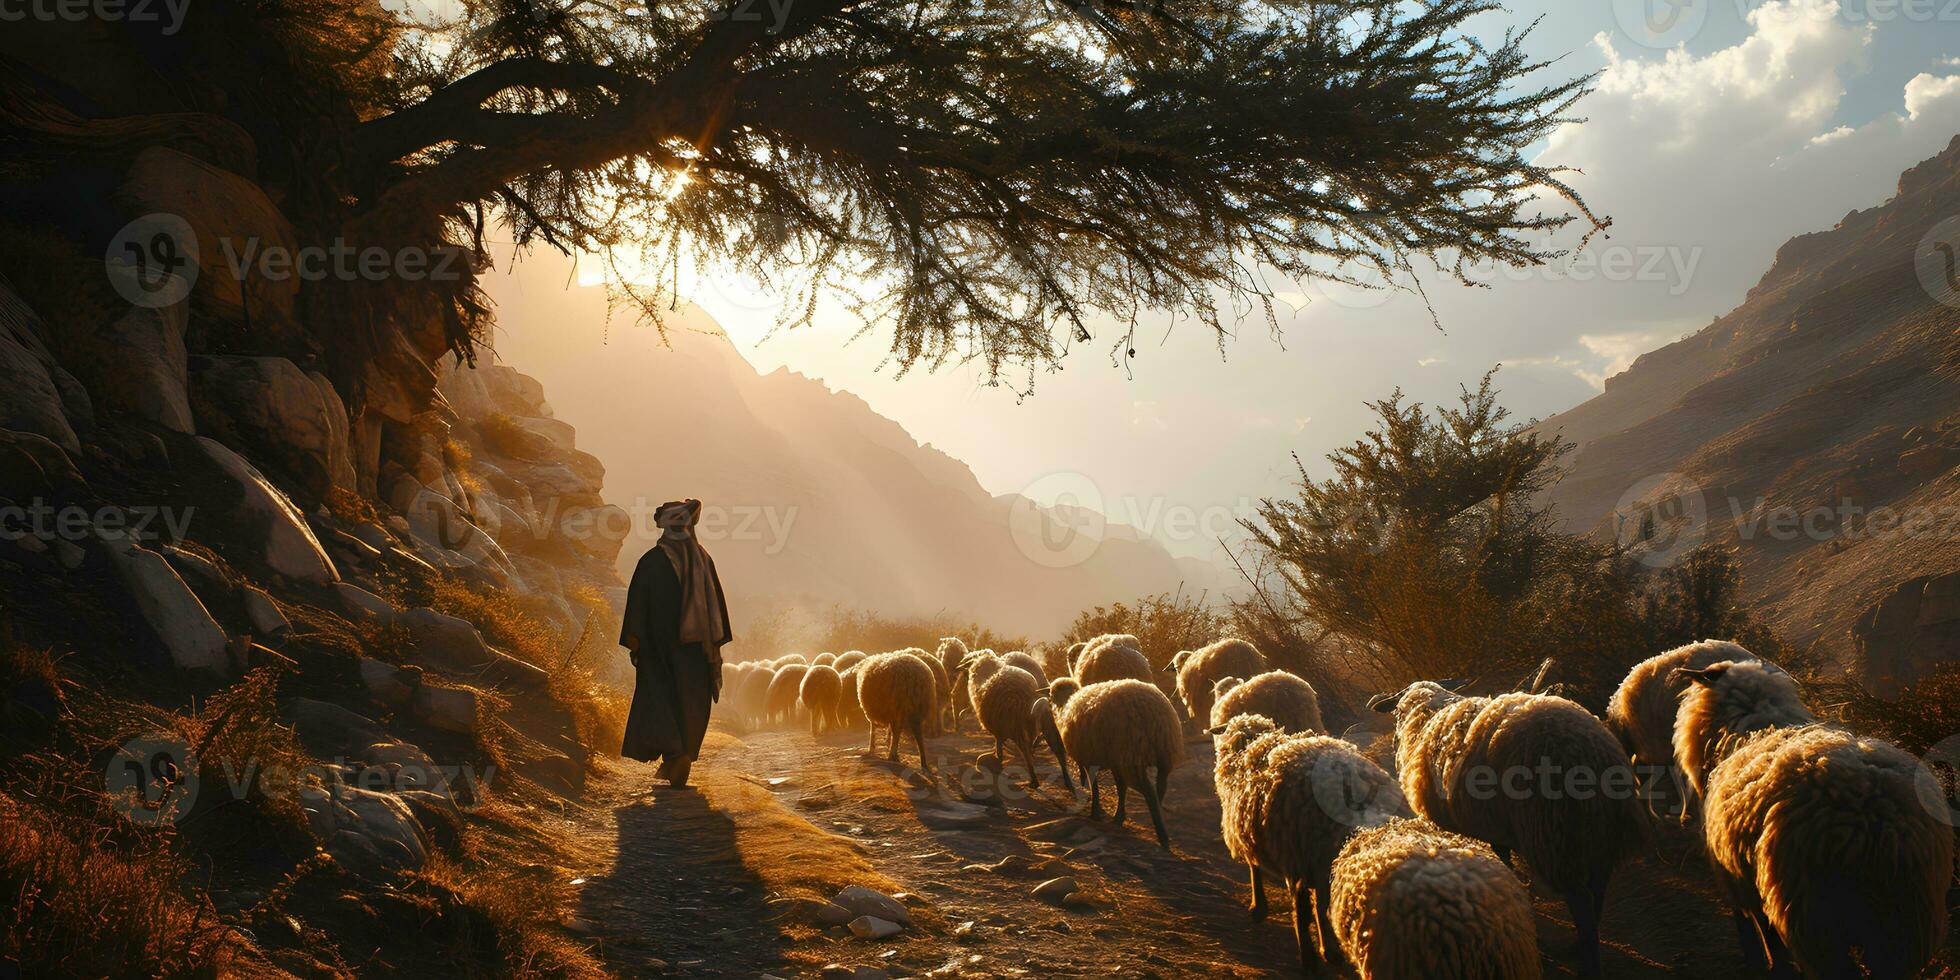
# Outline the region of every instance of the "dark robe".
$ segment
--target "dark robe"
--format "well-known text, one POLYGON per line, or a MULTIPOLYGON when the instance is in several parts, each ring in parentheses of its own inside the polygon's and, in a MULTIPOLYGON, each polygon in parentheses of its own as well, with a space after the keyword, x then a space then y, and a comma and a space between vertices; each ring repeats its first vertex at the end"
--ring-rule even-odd
MULTIPOLYGON (((636 651, 636 684, 621 751, 623 757, 644 761, 692 761, 697 757, 707 727, 712 702, 719 699, 720 677, 713 653, 733 638, 725 634, 716 644, 678 642, 682 599, 680 579, 667 555, 657 545, 641 557, 630 582, 620 644, 636 651)), ((721 604, 721 622, 727 623, 725 598, 721 604)))

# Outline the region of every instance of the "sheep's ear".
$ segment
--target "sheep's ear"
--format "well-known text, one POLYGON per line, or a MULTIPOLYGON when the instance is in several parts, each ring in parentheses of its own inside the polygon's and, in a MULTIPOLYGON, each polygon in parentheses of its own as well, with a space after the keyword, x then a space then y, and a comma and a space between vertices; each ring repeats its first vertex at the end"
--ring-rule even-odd
POLYGON ((1203 734, 1215 736, 1224 733, 1227 727, 1226 725, 1219 725, 1204 730, 1203 734))
POLYGON ((1406 689, 1400 691, 1375 695, 1368 702, 1368 707, 1377 713, 1392 714, 1396 709, 1403 694, 1406 689))
POLYGON ((1676 680, 1686 679, 1692 683, 1706 687, 1713 686, 1723 675, 1731 665, 1724 663, 1715 665, 1702 669, 1679 668, 1672 673, 1676 680))

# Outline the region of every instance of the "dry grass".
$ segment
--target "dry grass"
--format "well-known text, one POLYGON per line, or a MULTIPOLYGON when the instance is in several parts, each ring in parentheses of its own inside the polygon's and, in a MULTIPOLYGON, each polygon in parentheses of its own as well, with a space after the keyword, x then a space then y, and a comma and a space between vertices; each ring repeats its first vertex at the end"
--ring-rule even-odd
POLYGON ((116 830, 126 837, 155 837, 105 823, 119 818, 105 814, 95 821, 57 813, 0 793, 0 905, 11 909, 0 922, 0 957, 22 976, 216 976, 232 972, 246 954, 244 940, 219 920, 207 901, 184 894, 178 887, 190 868, 162 839, 117 840, 116 830))

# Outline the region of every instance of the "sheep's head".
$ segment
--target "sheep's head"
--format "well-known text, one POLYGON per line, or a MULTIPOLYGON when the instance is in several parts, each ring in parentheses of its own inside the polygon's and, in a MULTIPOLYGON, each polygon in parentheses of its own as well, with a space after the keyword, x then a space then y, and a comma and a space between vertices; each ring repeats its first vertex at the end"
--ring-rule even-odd
POLYGON ((1746 735, 1765 729, 1805 725, 1817 719, 1804 703, 1796 681, 1780 668, 1759 660, 1718 662, 1701 669, 1678 668, 1671 679, 1689 682, 1676 720, 1676 752, 1698 790, 1705 776, 1746 735))
POLYGON ((1080 683, 1071 677, 1062 677, 1054 680, 1049 687, 1049 696, 1055 707, 1059 708, 1067 704, 1071 697, 1080 690, 1080 683))
POLYGON ((1181 670, 1183 665, 1192 655, 1192 651, 1184 650, 1174 655, 1169 662, 1170 669, 1174 672, 1181 670))
POLYGON ((1212 693, 1214 700, 1221 698, 1230 691, 1244 683, 1243 679, 1235 677, 1226 677, 1215 681, 1212 687, 1212 693))
POLYGON ((1221 758, 1240 755, 1259 738, 1279 731, 1278 725, 1268 716, 1250 713, 1235 716, 1224 724, 1207 730, 1213 737, 1217 755, 1221 758))
POLYGON ((1375 712, 1394 715, 1399 719, 1415 715, 1425 716, 1461 699, 1457 692, 1469 684, 1468 680, 1457 679, 1440 682, 1430 681, 1418 681, 1397 692, 1378 695, 1370 699, 1368 705, 1375 712))

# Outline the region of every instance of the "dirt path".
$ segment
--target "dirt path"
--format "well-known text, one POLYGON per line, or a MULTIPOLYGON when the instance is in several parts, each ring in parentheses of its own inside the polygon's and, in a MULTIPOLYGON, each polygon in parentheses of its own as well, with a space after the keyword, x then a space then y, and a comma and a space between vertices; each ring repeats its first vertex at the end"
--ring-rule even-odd
MULTIPOLYGON (((1267 920, 1250 917, 1244 868, 1232 862, 1220 842, 1209 745, 1199 740, 1172 780, 1166 816, 1173 850, 1158 848, 1140 801, 1133 800, 1126 827, 1088 821, 1085 806, 1053 784, 990 808, 960 801, 957 772, 992 743, 968 732, 928 740, 940 781, 931 785, 908 768, 866 758, 862 732, 813 738, 806 732, 714 733, 697 772, 697 790, 644 792, 652 770, 628 763, 594 784, 589 800, 598 819, 575 831, 594 862, 577 907, 609 964, 626 974, 816 977, 827 966, 874 967, 899 976, 1298 976, 1288 901, 1276 888, 1267 920), (914 928, 887 941, 866 941, 812 922, 819 900, 855 881, 899 895, 919 920, 914 928), (1060 905, 1032 897, 1034 885, 1059 875, 1076 879, 1080 895, 1060 905)), ((1678 830, 1664 830, 1651 854, 1622 871, 1610 891, 1605 925, 1607 978, 1742 976, 1742 963, 1729 917, 1713 896, 1692 839, 1678 830)), ((1571 976, 1572 931, 1561 903, 1534 889, 1547 976, 1571 976)))

